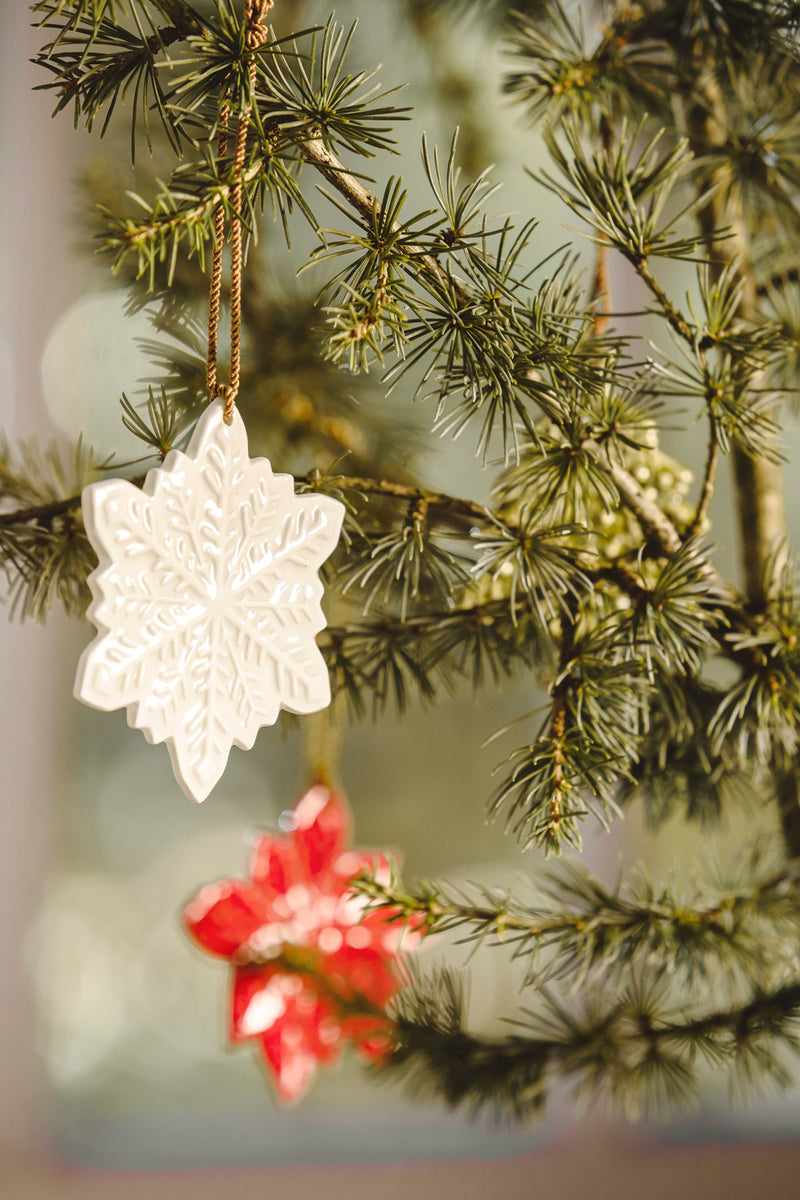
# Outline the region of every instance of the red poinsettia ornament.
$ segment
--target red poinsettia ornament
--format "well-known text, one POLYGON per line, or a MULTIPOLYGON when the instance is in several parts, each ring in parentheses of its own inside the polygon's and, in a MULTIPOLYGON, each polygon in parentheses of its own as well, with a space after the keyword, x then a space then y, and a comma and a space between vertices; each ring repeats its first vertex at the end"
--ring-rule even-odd
MULTIPOLYGON (((281 1100, 292 1103, 307 1089, 319 1063, 330 1063, 349 1040, 367 1057, 378 1058, 387 1051, 392 1022, 383 1010, 398 988, 397 959, 419 936, 396 919, 391 910, 365 911, 365 901, 349 886, 358 873, 375 870, 375 855, 347 848, 349 821, 345 800, 318 783, 304 794, 291 815, 292 832, 288 837, 260 836, 251 854, 250 881, 221 881, 204 886, 183 911, 187 932, 208 952, 231 961, 233 969, 228 1035, 233 1042, 257 1040, 281 1100)), ((378 873, 389 870, 385 856, 378 857, 378 873)))

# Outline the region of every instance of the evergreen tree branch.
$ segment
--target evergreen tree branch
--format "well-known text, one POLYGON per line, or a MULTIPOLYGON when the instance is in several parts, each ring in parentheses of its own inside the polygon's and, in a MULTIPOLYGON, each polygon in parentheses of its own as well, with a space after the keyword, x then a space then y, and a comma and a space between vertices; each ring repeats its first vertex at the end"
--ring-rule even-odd
MULTIPOLYGON (((312 138, 299 141, 297 145, 306 160, 315 167, 364 221, 371 222, 374 216, 382 213, 379 199, 355 177, 325 145, 321 138, 312 138)), ((432 277, 450 289, 454 283, 433 255, 427 254, 422 246, 411 243, 405 247, 407 255, 413 255, 416 263, 432 277)), ((393 222, 391 232, 396 232, 402 229, 400 222, 393 222)), ((466 293, 458 289, 462 300, 466 300, 466 293)))
POLYGON ((568 795, 570 781, 565 770, 565 745, 568 725, 570 693, 573 683, 568 670, 575 647, 576 604, 571 604, 561 623, 561 637, 559 655, 559 679, 553 688, 549 735, 553 749, 551 767, 551 793, 546 821, 547 834, 551 840, 553 847, 558 848, 561 841, 561 828, 565 815, 565 809, 569 810, 568 795))
POLYGON ((151 0, 153 7, 173 24, 156 27, 145 0, 134 0, 124 11, 132 19, 134 30, 116 23, 112 4, 90 12, 80 4, 69 4, 56 0, 45 0, 33 9, 44 14, 39 24, 47 30, 56 30, 54 37, 40 52, 35 61, 55 75, 53 82, 40 86, 58 91, 57 113, 73 102, 76 122, 82 114, 89 130, 101 111, 106 108, 101 135, 105 132, 120 97, 132 86, 133 92, 130 133, 131 162, 135 160, 137 133, 137 109, 141 115, 147 140, 150 145, 149 121, 151 96, 173 151, 180 153, 181 133, 159 75, 157 58, 168 53, 168 47, 205 33, 207 25, 195 10, 181 0, 151 0), (148 24, 153 33, 145 33, 148 24))
POLYGON ((708 901, 678 897, 668 886, 658 892, 644 876, 621 884, 611 891, 577 862, 566 864, 536 880, 547 901, 539 906, 525 905, 507 893, 482 887, 476 896, 452 886, 424 882, 405 889, 397 878, 384 885, 368 874, 357 881, 354 888, 369 899, 370 908, 389 910, 430 934, 460 932, 459 943, 511 945, 515 958, 526 958, 529 982, 539 985, 547 979, 566 977, 584 982, 588 976, 617 976, 644 962, 656 976, 680 974, 685 982, 707 977, 712 967, 728 973, 734 970, 755 981, 772 951, 800 933, 800 887, 797 864, 769 870, 760 862, 749 863, 742 882, 708 901))
POLYGON ((382 496, 403 501, 409 504, 422 501, 431 509, 451 520, 465 518, 477 523, 485 524, 489 510, 473 501, 452 496, 425 488, 392 481, 341 475, 324 475, 318 471, 313 471, 297 480, 310 485, 314 484, 330 486, 346 491, 353 491, 365 495, 382 496))
MULTIPOLYGON (((739 530, 739 547, 745 582, 745 593, 750 607, 759 613, 767 607, 771 583, 785 562, 787 533, 782 473, 779 465, 765 457, 747 453, 746 448, 735 443, 732 450, 739 530)), ((713 276, 719 278, 726 269, 736 271, 742 286, 736 315, 747 324, 757 324, 759 317, 759 294, 750 251, 750 232, 741 196, 729 194, 724 209, 718 193, 711 191, 698 208, 698 222, 707 247, 715 240, 715 253, 708 262, 713 276), (715 233, 723 224, 729 228, 729 236, 721 246, 716 244, 715 233)), ((719 81, 707 69, 698 71, 697 89, 683 103, 690 145, 698 158, 727 142, 725 102, 719 81)), ((800 794, 797 776, 800 765, 795 761, 792 770, 780 772, 777 782, 778 810, 787 851, 791 858, 800 858, 800 794)), ((758 373, 750 384, 755 390, 759 387, 763 377, 758 373)))
POLYGON ((628 256, 637 273, 653 295, 658 304, 659 308, 675 331, 690 347, 694 348, 696 340, 696 333, 685 317, 669 297, 650 269, 647 259, 640 256, 628 256))
POLYGON ((81 495, 77 494, 61 499, 39 505, 29 506, 8 511, 0 511, 0 528, 33 523, 45 527, 58 517, 76 512, 81 507, 81 495))
MULTIPOLYGON (((326 475, 317 468, 306 474, 295 476, 296 483, 312 488, 320 488, 324 485, 340 490, 395 499, 408 503, 423 499, 429 508, 439 511, 455 520, 466 517, 476 522, 486 523, 488 509, 475 502, 420 487, 387 480, 372 479, 365 477, 341 475, 326 475)), ((0 526, 33 522, 46 523, 53 518, 78 509, 81 503, 81 493, 39 505, 22 507, 12 511, 0 512, 0 526)), ((129 479, 134 486, 141 487, 146 477, 142 474, 129 479)))
MULTIPOLYGON (((605 447, 592 438, 585 438, 581 444, 583 449, 591 453, 601 467, 608 475, 616 487, 622 500, 637 519, 645 534, 651 537, 661 553, 667 556, 677 553, 682 544, 682 538, 672 521, 653 500, 648 497, 645 490, 625 467, 610 455, 605 447)), ((710 566, 709 571, 723 587, 728 587, 710 566)))
MULTIPOLYGON (((697 352, 705 379, 709 380, 705 350, 698 347, 697 332, 667 294, 652 272, 646 259, 634 256, 631 261, 638 274, 655 298, 661 311, 672 328, 691 350, 697 352)), ((696 512, 686 532, 686 537, 695 537, 701 532, 712 500, 720 450, 719 431, 713 409, 713 396, 707 395, 706 404, 708 412, 709 438, 702 485, 696 512)), ((716 245, 716 238, 710 236, 708 251, 712 252, 712 242, 716 245)))
MULTIPOLYGON (((769 576, 780 567, 776 555, 787 537, 781 469, 776 463, 747 453, 744 447, 733 444, 733 459, 740 532, 740 551, 745 578, 745 592, 751 606, 762 611, 767 601, 766 587, 769 576)), ((707 249, 712 276, 719 278, 727 267, 735 270, 742 283, 741 297, 737 309, 737 316, 747 325, 759 324, 757 285, 749 249, 750 237, 746 217, 739 200, 729 194, 724 207, 717 191, 703 193, 698 210, 698 222, 707 249), (718 232, 724 225, 729 231, 725 241, 720 244, 718 232)), ((725 103, 719 83, 700 62, 696 90, 685 103, 687 132, 694 155, 700 160, 712 149, 726 143, 726 123, 725 103)), ((754 390, 760 385, 757 378, 751 383, 754 390)))
POLYGON ((552 657, 550 630, 541 627, 532 613, 526 612, 521 619, 513 620, 507 600, 495 600, 452 609, 430 610, 403 618, 386 615, 370 621, 359 620, 340 626, 330 626, 319 635, 318 641, 329 668, 334 693, 345 692, 353 712, 360 717, 365 714, 364 696, 371 696, 373 716, 392 701, 400 713, 406 708, 411 690, 424 702, 434 698, 439 683, 450 691, 455 678, 466 678, 476 690, 488 681, 495 683, 510 675, 518 664, 541 670, 552 657))
POLYGON ((687 537, 695 537, 701 534, 707 521, 709 509, 713 497, 720 451, 719 436, 716 422, 713 413, 708 411, 709 436, 702 484, 695 514, 687 530, 687 537))
MULTIPOLYGON (((234 185, 221 180, 206 188, 202 198, 196 202, 181 205, 183 197, 180 190, 165 190, 152 207, 150 220, 140 221, 130 218, 108 216, 110 230, 105 242, 105 248, 116 252, 115 269, 119 268, 128 252, 135 252, 154 261, 156 256, 147 253, 150 247, 157 251, 164 245, 174 245, 182 237, 188 237, 191 247, 200 255, 201 265, 204 260, 204 247, 208 238, 214 211, 218 205, 228 203, 234 185)), ((254 156, 242 171, 241 182, 245 186, 259 180, 273 158, 272 153, 254 156)))
POLYGON ((397 1026, 389 1068, 405 1078, 411 1089, 445 1100, 450 1107, 466 1106, 473 1114, 485 1109, 520 1121, 539 1113, 546 1103, 548 1085, 559 1075, 575 1080, 580 1090, 595 1092, 602 1088, 616 1105, 630 1116, 694 1100, 698 1081, 698 1057, 719 1066, 725 1064, 753 1076, 766 1071, 776 1081, 787 1085, 791 1079, 779 1056, 785 1050, 799 1051, 798 1022, 800 1015, 800 984, 793 980, 773 990, 759 990, 744 1004, 675 1020, 656 990, 633 987, 615 1002, 589 1007, 581 1014, 569 1013, 544 994, 541 1012, 527 1014, 530 1032, 492 1039, 467 1032, 463 996, 458 980, 448 971, 420 980, 396 1000, 397 1026))

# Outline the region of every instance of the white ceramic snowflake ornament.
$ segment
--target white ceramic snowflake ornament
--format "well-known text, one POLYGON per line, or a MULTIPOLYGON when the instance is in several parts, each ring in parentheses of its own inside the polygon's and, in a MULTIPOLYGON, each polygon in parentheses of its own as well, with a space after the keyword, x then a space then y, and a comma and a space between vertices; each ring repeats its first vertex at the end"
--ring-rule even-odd
POLYGON ((89 580, 94 598, 88 613, 100 632, 80 658, 75 687, 76 698, 102 711, 127 707, 129 725, 142 730, 151 743, 167 742, 177 781, 192 800, 203 801, 223 774, 232 744, 251 749, 259 727, 275 723, 281 707, 299 715, 319 710, 331 703, 327 668, 314 638, 325 626, 318 569, 336 546, 344 513, 341 502, 319 495, 295 496, 292 476, 273 473, 266 458, 249 459, 245 426, 235 409, 230 426, 223 421, 224 402, 216 399, 200 417, 186 452, 170 451, 161 467, 149 470, 142 490, 122 479, 89 484, 82 496, 85 525, 100 562, 89 580))

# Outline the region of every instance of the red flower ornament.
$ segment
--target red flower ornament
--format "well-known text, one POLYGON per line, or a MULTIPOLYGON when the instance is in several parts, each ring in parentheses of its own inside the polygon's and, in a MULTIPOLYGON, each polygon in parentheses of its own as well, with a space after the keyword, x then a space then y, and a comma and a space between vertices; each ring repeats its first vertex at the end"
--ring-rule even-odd
MULTIPOLYGON (((182 914, 186 929, 205 951, 229 960, 233 967, 228 1033, 232 1042, 257 1040, 282 1102, 293 1103, 305 1092, 319 1064, 334 1061, 345 1041, 352 1041, 367 1058, 379 1058, 387 1051, 392 1022, 383 1010, 398 989, 397 960, 420 936, 385 909, 365 913, 365 902, 348 884, 364 870, 374 873, 375 855, 347 848, 349 821, 345 801, 322 785, 314 785, 302 796, 292 815, 293 829, 289 837, 260 836, 252 849, 249 881, 220 881, 201 888, 182 914)), ((377 876, 389 871, 385 855, 378 858, 377 876)))

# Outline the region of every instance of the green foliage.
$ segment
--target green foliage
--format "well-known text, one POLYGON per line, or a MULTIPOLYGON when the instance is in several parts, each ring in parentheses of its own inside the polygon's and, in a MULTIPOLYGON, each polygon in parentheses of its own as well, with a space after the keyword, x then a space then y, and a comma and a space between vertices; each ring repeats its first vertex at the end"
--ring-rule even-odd
MULTIPOLYGON (((580 130, 575 121, 563 123, 564 149, 554 135, 548 134, 548 151, 566 181, 563 185, 552 175, 544 172, 542 179, 576 214, 586 220, 594 231, 593 239, 608 242, 635 263, 656 255, 676 259, 694 257, 697 252, 697 237, 677 232, 687 212, 665 212, 674 187, 687 173, 692 160, 687 141, 682 139, 664 154, 660 149, 661 132, 646 140, 642 124, 629 133, 627 123, 623 121, 616 146, 589 154, 580 130)), ((699 201, 693 199, 688 207, 694 208, 699 201)))
POLYGON ((487 1109, 502 1117, 525 1121, 543 1111, 550 1082, 559 1075, 572 1081, 580 1095, 605 1094, 615 1109, 631 1119, 696 1102, 700 1064, 729 1071, 733 1079, 745 1080, 750 1089, 772 1082, 785 1086, 790 1078, 785 1062, 788 1052, 799 1053, 800 984, 788 983, 770 990, 755 986, 747 1000, 734 1008, 688 1012, 668 1005, 663 987, 635 982, 622 993, 605 993, 600 999, 586 998, 581 1006, 566 1007, 545 992, 540 992, 537 1010, 527 1013, 519 1033, 493 1039, 478 1037, 467 1030, 462 991, 452 973, 442 971, 421 980, 398 1002, 396 1043, 387 1069, 405 1077, 416 1090, 475 1113, 487 1109))
POLYGON ((588 112, 599 114, 607 121, 644 110, 658 116, 668 113, 668 73, 652 43, 621 39, 614 23, 598 28, 590 47, 584 20, 579 26, 557 0, 547 6, 549 20, 542 22, 541 13, 512 15, 510 48, 513 58, 520 61, 520 69, 509 72, 505 82, 506 90, 523 104, 531 120, 555 125, 571 114, 581 116, 588 112))
POLYGON ((381 103, 397 89, 381 92, 371 84, 377 71, 358 71, 352 74, 345 68, 355 26, 347 34, 331 21, 325 28, 320 39, 314 31, 307 54, 295 42, 289 54, 273 54, 264 60, 262 80, 265 103, 255 105, 259 118, 298 138, 319 137, 334 154, 343 151, 364 156, 372 156, 376 150, 388 150, 394 146, 394 140, 386 133, 408 110, 381 103))
POLYGON ((0 560, 7 582, 11 613, 42 620, 55 603, 61 604, 68 612, 81 613, 88 602, 87 576, 96 565, 96 556, 87 539, 80 516, 80 490, 110 463, 96 463, 92 452, 79 441, 67 452, 54 445, 42 452, 32 444, 23 445, 15 454, 5 443, 0 444, 0 560))
MULTIPOLYGON (((46 39, 39 58, 60 109, 102 136, 123 116, 132 149, 154 146, 152 178, 141 167, 127 201, 104 200, 102 243, 136 307, 152 312, 154 376, 147 397, 122 398, 122 423, 160 458, 185 436, 205 397, 204 293, 215 208, 232 214, 234 133, 247 121, 242 214, 250 271, 245 313, 242 403, 253 444, 297 475, 297 488, 339 496, 348 508, 343 542, 327 572, 335 620, 320 637, 334 689, 358 720, 526 675, 544 686, 542 707, 522 746, 508 748, 489 807, 525 845, 554 853, 579 846, 586 821, 608 824, 623 806, 642 804, 652 825, 671 818, 718 823, 745 801, 760 822, 782 822, 783 856, 746 855, 739 878, 714 882, 707 862, 698 886, 657 885, 642 875, 608 887, 576 865, 531 868, 542 897, 534 905, 489 889, 361 881, 365 897, 407 919, 524 962, 523 1020, 507 1037, 482 1037, 469 1026, 459 983, 448 969, 414 980, 399 1001, 390 1068, 450 1103, 526 1119, 542 1108, 550 1082, 561 1075, 632 1114, 695 1097, 704 1065, 747 1082, 786 1082, 786 1056, 798 1043, 798 730, 800 722, 800 608, 776 474, 800 364, 798 5, 747 0, 662 0, 644 5, 396 0, 418 36, 455 41, 448 21, 475 20, 508 51, 505 94, 542 132, 551 167, 535 174, 585 225, 596 261, 595 277, 531 215, 498 217, 495 175, 464 167, 478 140, 468 127, 443 155, 423 137, 424 196, 387 164, 396 123, 409 115, 358 61, 355 37, 334 21, 249 47, 238 4, 221 0, 197 10, 182 0, 44 0, 33 7, 46 39), (398 415, 404 389, 432 402, 431 427, 442 436, 468 435, 493 471, 488 505, 423 486, 414 472, 415 438, 398 415), (719 570, 712 508, 721 456, 731 458, 745 580, 728 580, 719 570), (289 240, 302 217, 302 268, 313 268, 316 296, 278 282, 259 257, 269 215, 289 240), (704 431, 705 463, 698 481, 660 446, 675 423, 704 431), (633 312, 617 313, 615 260, 638 293, 633 312), (377 391, 395 390, 391 410, 374 403, 377 391), (368 158, 377 186, 358 173, 368 158)), ((14 606, 39 617, 54 599, 80 612, 93 557, 80 525, 80 489, 101 468, 78 446, 72 465, 28 448, 0 455, 0 556, 14 606)))
POLYGON ((426 933, 458 934, 459 943, 475 949, 486 944, 505 947, 525 967, 527 984, 538 985, 564 980, 571 990, 617 986, 634 972, 649 971, 655 981, 669 980, 676 990, 718 989, 731 976, 739 986, 753 987, 764 968, 798 932, 798 866, 782 864, 762 845, 732 865, 727 878, 685 885, 679 893, 673 884, 657 887, 641 869, 611 889, 574 860, 537 874, 537 903, 524 903, 509 892, 485 887, 456 888, 448 884, 421 882, 406 890, 396 876, 387 885, 365 875, 356 887, 371 906, 397 912, 398 920, 422 920, 426 933))
POLYGON ((603 824, 618 810, 615 797, 621 780, 627 777, 637 754, 637 742, 642 720, 642 684, 639 664, 604 658, 590 638, 570 656, 552 686, 553 704, 530 745, 521 747, 511 756, 510 771, 497 790, 491 811, 507 810, 507 824, 526 846, 536 845, 548 852, 581 847, 580 826, 590 813, 603 824))

